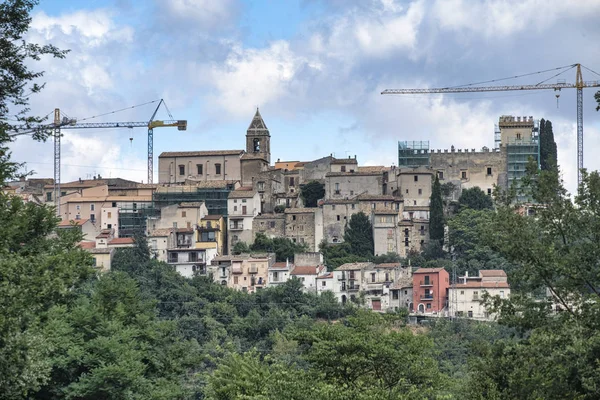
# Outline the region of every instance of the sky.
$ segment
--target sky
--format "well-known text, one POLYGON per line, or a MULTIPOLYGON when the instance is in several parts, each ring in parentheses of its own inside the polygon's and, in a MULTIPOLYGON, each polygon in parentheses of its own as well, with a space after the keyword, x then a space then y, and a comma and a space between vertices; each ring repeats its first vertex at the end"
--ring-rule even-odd
MULTIPOLYGON (((563 90, 557 102, 554 91, 478 93, 437 95, 382 96, 380 91, 390 88, 423 88, 446 87, 521 75, 579 63, 600 74, 600 54, 597 50, 600 36, 600 0, 578 0, 577 7, 564 0, 285 0, 136 0, 93 0, 89 1, 43 0, 34 10, 28 40, 38 43, 51 43, 70 52, 65 60, 45 58, 31 66, 44 72, 45 90, 31 99, 32 111, 43 116, 60 107, 62 114, 79 120, 111 112, 84 122, 147 121, 157 103, 130 108, 162 98, 175 119, 187 119, 188 131, 162 127, 154 130, 154 176, 157 181, 158 155, 165 151, 244 149, 246 130, 258 106, 271 135, 271 159, 307 161, 333 154, 337 157, 357 156, 360 165, 391 165, 397 163, 398 140, 429 140, 431 149, 492 147, 494 127, 500 115, 519 115, 552 120, 559 160, 567 189, 572 193, 576 186, 576 90, 563 90)), ((62 140, 62 182, 96 175, 146 181, 147 130, 139 129, 65 130, 62 140)), ((584 167, 593 170, 600 169, 600 112, 595 111, 594 89, 584 89, 584 167)), ((37 143, 22 137, 11 145, 14 159, 23 162, 40 177, 53 177, 53 143, 37 143)), ((575 82, 573 68, 556 78, 553 71, 500 82, 504 84, 534 84, 543 80, 575 82)), ((600 76, 584 69, 584 81, 600 80, 600 76)), ((160 109, 156 118, 169 119, 166 109, 160 109)))

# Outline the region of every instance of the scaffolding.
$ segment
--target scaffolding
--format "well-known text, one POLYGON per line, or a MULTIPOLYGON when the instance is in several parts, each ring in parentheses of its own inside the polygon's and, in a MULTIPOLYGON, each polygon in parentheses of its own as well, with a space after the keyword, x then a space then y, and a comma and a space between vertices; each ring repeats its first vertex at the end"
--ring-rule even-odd
POLYGON ((119 229, 119 237, 133 237, 137 235, 145 235, 147 231, 147 219, 150 217, 160 216, 160 210, 154 208, 152 202, 148 201, 146 202, 117 202, 117 206, 119 209, 118 219, 119 229))
POLYGON ((430 166, 430 160, 429 141, 398 141, 398 167, 411 167, 430 166))
POLYGON ((227 217, 228 213, 227 208, 227 201, 229 193, 234 189, 233 185, 226 185, 222 187, 214 187, 210 188, 204 187, 179 185, 172 187, 160 187, 153 195, 153 207, 160 210, 163 207, 184 202, 204 202, 209 215, 220 215, 227 217))
POLYGON ((521 180, 526 174, 526 168, 531 158, 536 162, 538 169, 540 165, 540 154, 539 131, 534 129, 530 138, 522 139, 511 139, 506 143, 507 165, 507 172, 508 184, 511 185, 514 181, 517 191, 517 201, 522 202, 526 201, 531 202, 530 196, 527 195, 521 186, 521 180))

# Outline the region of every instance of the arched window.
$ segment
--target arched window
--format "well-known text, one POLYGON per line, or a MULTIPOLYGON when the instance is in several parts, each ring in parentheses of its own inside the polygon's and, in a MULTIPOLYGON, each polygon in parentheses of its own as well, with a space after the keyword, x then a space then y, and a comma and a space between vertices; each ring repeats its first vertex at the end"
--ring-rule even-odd
POLYGON ((253 140, 253 146, 254 152, 260 152, 260 139, 256 138, 254 139, 253 140))

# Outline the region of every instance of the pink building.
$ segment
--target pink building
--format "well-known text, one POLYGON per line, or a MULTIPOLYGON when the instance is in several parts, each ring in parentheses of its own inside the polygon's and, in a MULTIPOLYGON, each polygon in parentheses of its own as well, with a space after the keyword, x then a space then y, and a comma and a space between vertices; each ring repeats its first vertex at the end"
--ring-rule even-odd
POLYGON ((445 310, 447 306, 449 283, 449 273, 443 268, 421 268, 413 272, 413 303, 414 311, 421 313, 439 313, 445 310))

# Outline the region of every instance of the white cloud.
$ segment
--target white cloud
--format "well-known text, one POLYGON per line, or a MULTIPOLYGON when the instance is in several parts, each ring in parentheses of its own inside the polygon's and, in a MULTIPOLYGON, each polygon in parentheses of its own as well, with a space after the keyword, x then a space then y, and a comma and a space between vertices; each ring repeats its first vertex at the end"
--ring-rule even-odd
POLYGON ((497 35, 504 36, 514 35, 528 28, 540 31, 546 29, 561 19, 588 17, 600 13, 600 2, 596 0, 579 0, 575 2, 560 0, 506 0, 502 1, 488 0, 481 1, 463 0, 436 0, 432 10, 435 18, 442 29, 454 31, 463 30, 481 33, 488 37, 497 35))
POLYGON ((217 28, 221 28, 230 25, 234 20, 239 10, 240 6, 236 0, 173 0, 167 1, 157 0, 156 3, 159 9, 160 20, 162 20, 174 29, 192 22, 196 30, 204 31, 217 28))

